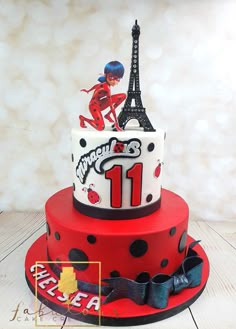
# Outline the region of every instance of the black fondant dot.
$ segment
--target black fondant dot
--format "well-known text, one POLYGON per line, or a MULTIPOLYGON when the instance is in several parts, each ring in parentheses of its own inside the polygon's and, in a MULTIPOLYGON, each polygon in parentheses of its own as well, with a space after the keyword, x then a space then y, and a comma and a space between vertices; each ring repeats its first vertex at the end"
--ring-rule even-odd
POLYGON ((50 228, 48 223, 46 223, 46 231, 48 236, 50 236, 50 232, 51 234, 50 229, 50 228))
POLYGON ((146 198, 147 203, 148 202, 151 202, 153 197, 152 194, 148 194, 146 198))
POLYGON ((150 278, 150 274, 147 272, 142 272, 138 274, 136 278, 136 282, 143 283, 148 282, 150 278))
POLYGON ((72 156, 72 162, 74 162, 74 155, 72 153, 71 158, 72 156))
POLYGON ((180 253, 184 251, 186 245, 187 235, 187 231, 184 231, 183 234, 182 234, 180 239, 179 242, 178 250, 180 253))
POLYGON ((169 232, 169 233, 171 236, 175 235, 176 231, 176 227, 172 227, 169 232))
POLYGON ((88 257, 83 251, 79 249, 74 248, 70 250, 68 257, 71 262, 84 262, 86 263, 72 263, 72 265, 75 269, 80 270, 85 270, 90 265, 86 262, 88 262, 88 257))
POLYGON ((163 268, 167 266, 168 264, 168 259, 163 259, 161 262, 161 267, 163 268))
POLYGON ((92 244, 96 243, 96 237, 93 235, 88 235, 87 237, 87 241, 92 244))
POLYGON ((113 277, 120 277, 120 275, 119 271, 115 270, 114 270, 110 272, 110 276, 113 277))
POLYGON ((129 250, 132 256, 136 257, 140 257, 144 255, 146 252, 148 248, 148 245, 146 241, 139 239, 137 240, 135 240, 130 246, 129 250))
POLYGON ((155 146, 155 144, 154 143, 150 143, 147 148, 149 152, 152 152, 154 150, 155 146))
POLYGON ((81 138, 80 141, 80 146, 82 147, 86 147, 87 144, 85 139, 81 138))
POLYGON ((60 234, 57 232, 56 231, 54 235, 56 240, 60 240, 60 234))
POLYGON ((76 187, 75 189, 75 183, 73 183, 73 189, 75 192, 76 187))

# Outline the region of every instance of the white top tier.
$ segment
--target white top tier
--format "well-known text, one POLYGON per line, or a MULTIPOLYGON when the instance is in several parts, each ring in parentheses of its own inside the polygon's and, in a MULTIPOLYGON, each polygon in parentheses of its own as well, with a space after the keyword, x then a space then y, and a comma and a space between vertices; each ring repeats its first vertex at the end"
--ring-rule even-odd
POLYGON ((111 219, 121 219, 136 218, 147 215, 159 208, 161 197, 161 172, 163 160, 164 142, 164 131, 160 129, 154 132, 147 132, 136 130, 129 130, 120 132, 108 131, 103 131, 99 132, 90 130, 72 129, 72 152, 73 174, 73 183, 74 191, 73 195, 74 207, 80 212, 93 217, 111 219))

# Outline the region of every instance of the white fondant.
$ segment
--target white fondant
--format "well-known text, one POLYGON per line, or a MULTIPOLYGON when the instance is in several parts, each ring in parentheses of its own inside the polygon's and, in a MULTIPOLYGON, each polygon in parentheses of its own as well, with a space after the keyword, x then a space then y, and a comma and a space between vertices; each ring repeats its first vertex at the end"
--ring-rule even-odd
POLYGON ((79 303, 77 303, 83 299, 83 298, 87 299, 88 297, 88 295, 84 293, 80 292, 78 292, 73 299, 72 298, 71 304, 76 307, 81 307, 81 304, 79 303))
POLYGON ((43 281, 38 284, 41 289, 44 290, 48 284, 49 285, 51 282, 56 283, 57 283, 57 280, 53 277, 49 277, 49 278, 43 281))
MULTIPOLYGON (((57 299, 62 302, 66 302, 68 300, 69 296, 69 295, 64 292, 62 295, 63 296, 57 296, 57 299)), ((57 286, 56 286, 57 288, 59 287, 57 286)))
MULTIPOLYGON (((56 285, 47 290, 47 294, 48 294, 53 297, 55 296, 54 289, 55 291, 58 287, 58 285, 56 285)), ((66 298, 65 302, 67 300, 66 298)))
POLYGON ((51 275, 46 271, 48 270, 44 270, 40 272, 38 272, 33 274, 33 277, 36 277, 37 280, 40 280, 49 276, 51 275))
POLYGON ((96 296, 92 297, 90 301, 88 303, 86 307, 89 311, 90 310, 92 306, 96 312, 97 310, 98 312, 100 305, 100 300, 99 296, 96 296))
POLYGON ((164 131, 160 129, 154 132, 147 132, 135 130, 129 130, 120 132, 106 131, 98 132, 94 130, 78 129, 73 129, 72 132, 73 183, 75 188, 74 193, 74 197, 81 203, 99 208, 116 209, 111 207, 110 195, 111 187, 111 180, 105 178, 105 171, 109 170, 115 165, 122 166, 122 204, 121 209, 130 209, 134 208, 131 204, 131 186, 132 180, 126 177, 126 172, 137 163, 143 163, 142 177, 141 204, 137 207, 142 207, 150 205, 158 200, 161 195, 161 172, 159 177, 155 177, 154 173, 157 166, 163 162, 164 142, 164 131), (99 195, 99 202, 92 204, 88 198, 88 188, 92 184, 92 189, 99 195), (114 153, 114 147, 116 143, 116 139, 124 144, 124 151, 120 153, 114 153), (82 147, 80 143, 81 138, 86 141, 86 146, 82 147), (148 147, 152 142, 155 148, 151 151, 148 151, 148 147), (146 197, 151 194, 153 199, 147 203, 146 197))
POLYGON ((36 271, 34 270, 38 267, 43 269, 46 267, 42 264, 37 264, 39 263, 32 265, 30 269, 31 274, 32 273, 36 271))

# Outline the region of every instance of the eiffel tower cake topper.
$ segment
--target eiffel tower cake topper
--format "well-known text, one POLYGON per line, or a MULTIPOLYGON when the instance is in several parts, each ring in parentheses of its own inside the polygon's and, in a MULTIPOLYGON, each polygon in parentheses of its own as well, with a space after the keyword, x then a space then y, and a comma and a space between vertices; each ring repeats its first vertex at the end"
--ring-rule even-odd
POLYGON ((133 39, 132 52, 130 73, 129 84, 127 96, 124 106, 121 111, 118 117, 119 126, 124 129, 129 120, 134 119, 138 121, 140 126, 146 131, 156 131, 149 120, 144 107, 143 106, 141 98, 140 82, 139 75, 139 46, 140 26, 138 25, 136 20, 134 25, 132 29, 132 35, 133 39), (134 103, 134 105, 131 104, 134 103))
POLYGON ((139 42, 140 28, 136 20, 132 30, 133 43, 129 83, 127 95, 123 93, 111 95, 110 87, 113 87, 119 83, 124 74, 124 68, 123 64, 117 61, 113 61, 106 64, 104 70, 104 75, 100 76, 98 80, 100 82, 89 89, 82 89, 81 91, 88 93, 93 90, 93 95, 89 103, 89 110, 92 118, 90 119, 82 115, 79 116, 80 125, 82 128, 86 128, 88 124, 97 130, 101 131, 105 129, 105 125, 104 118, 114 125, 112 125, 113 130, 118 131, 124 130, 128 122, 132 119, 136 119, 138 122, 140 127, 145 131, 155 131, 147 115, 142 103, 141 97, 139 73, 139 42), (125 103, 117 119, 116 113, 116 109, 125 99, 125 103), (106 115, 103 116, 102 112, 107 109, 109 109, 106 115))

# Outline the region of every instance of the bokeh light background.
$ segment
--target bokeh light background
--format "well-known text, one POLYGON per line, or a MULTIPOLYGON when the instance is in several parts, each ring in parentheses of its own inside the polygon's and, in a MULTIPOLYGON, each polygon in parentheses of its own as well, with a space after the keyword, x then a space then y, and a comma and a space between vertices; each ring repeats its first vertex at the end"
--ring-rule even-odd
POLYGON ((127 92, 131 53, 131 29, 136 18, 141 26, 140 47, 140 77, 143 103, 154 126, 164 128, 168 134, 165 144, 165 162, 163 170, 163 186, 183 196, 188 203, 193 217, 211 220, 236 220, 236 169, 235 165, 236 141, 236 1, 224 0, 150 0, 146 1, 138 0, 58 0, 24 1, 2 0, 0 4, 0 197, 0 210, 43 210, 46 199, 58 190, 72 184, 70 130, 78 125, 78 114, 87 114, 87 106, 90 96, 80 92, 80 88, 89 88, 95 83, 105 64, 112 60, 119 60, 126 66, 126 75, 113 92, 127 92))

